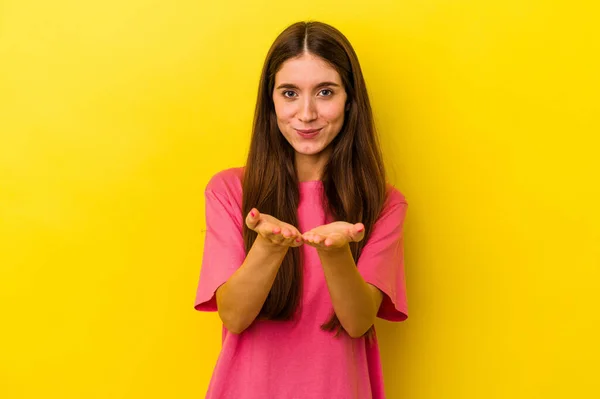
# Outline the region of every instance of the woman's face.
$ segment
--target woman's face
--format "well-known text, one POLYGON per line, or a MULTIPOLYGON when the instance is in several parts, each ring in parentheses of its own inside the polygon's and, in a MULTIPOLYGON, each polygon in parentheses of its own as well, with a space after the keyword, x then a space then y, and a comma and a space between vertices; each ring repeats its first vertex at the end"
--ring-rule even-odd
POLYGON ((321 153, 332 141, 340 131, 344 122, 344 115, 347 96, 338 72, 326 62, 320 58, 305 52, 301 57, 287 59, 276 74, 273 97, 278 126, 281 132, 296 152, 305 155, 315 155, 321 153))

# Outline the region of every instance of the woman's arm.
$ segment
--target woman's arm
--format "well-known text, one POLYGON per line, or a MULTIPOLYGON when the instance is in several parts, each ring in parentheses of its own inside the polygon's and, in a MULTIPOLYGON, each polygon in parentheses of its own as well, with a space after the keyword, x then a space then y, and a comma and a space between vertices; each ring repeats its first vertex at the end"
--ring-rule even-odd
POLYGON ((276 278, 279 269, 289 247, 296 247, 302 245, 302 236, 296 228, 269 215, 261 213, 254 207, 248 214, 245 221, 248 228, 257 232, 257 237, 242 264, 226 282, 217 288, 216 293, 217 310, 223 323, 228 330, 234 333, 239 334, 251 325, 260 312, 276 278))
POLYGON ((334 310, 342 326, 351 337, 355 338, 363 336, 374 323, 379 308, 383 298, 382 292, 376 287, 364 281, 357 268, 348 243, 341 247, 333 249, 317 249, 321 262, 334 310))
POLYGON ((289 247, 271 243, 259 234, 242 265, 227 281, 216 290, 216 296, 218 313, 225 327, 231 332, 238 334, 245 330, 257 317, 270 291, 282 261, 289 247))

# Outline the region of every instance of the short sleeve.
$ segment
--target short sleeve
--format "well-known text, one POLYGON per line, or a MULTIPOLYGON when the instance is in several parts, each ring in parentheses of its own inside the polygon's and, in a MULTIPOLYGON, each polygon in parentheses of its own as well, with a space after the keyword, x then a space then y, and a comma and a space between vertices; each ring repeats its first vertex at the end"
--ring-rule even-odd
POLYGON ((226 282, 229 278, 241 265, 245 258, 245 251, 242 232, 243 224, 240 207, 234 204, 224 195, 207 188, 205 192, 206 206, 206 231, 200 275, 195 301, 195 309, 201 311, 217 311, 217 306, 215 293, 218 287, 226 282))
POLYGON ((384 294, 383 300, 378 312, 377 316, 388 321, 403 321, 408 317, 406 291, 404 263, 404 242, 403 227, 408 205, 405 199, 400 192, 392 187, 380 216, 373 226, 371 234, 359 258, 357 265, 359 272, 365 281, 379 288, 384 294))

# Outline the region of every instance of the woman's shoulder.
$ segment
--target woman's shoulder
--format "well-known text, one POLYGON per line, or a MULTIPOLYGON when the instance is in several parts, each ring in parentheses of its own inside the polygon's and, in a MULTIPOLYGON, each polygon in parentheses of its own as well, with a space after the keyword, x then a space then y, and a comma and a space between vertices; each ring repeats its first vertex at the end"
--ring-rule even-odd
POLYGON ((396 220, 399 218, 403 219, 403 215, 407 212, 408 203, 404 194, 396 187, 389 183, 386 185, 387 191, 387 195, 383 206, 381 210, 378 218, 378 222, 383 223, 388 223, 385 221, 396 220))
POLYGON ((244 171, 244 167, 235 167, 222 170, 214 174, 207 183, 205 191, 209 191, 216 194, 228 197, 235 197, 233 198, 241 197, 242 191, 242 180, 244 171))
POLYGON ((403 193, 396 187, 392 183, 387 183, 386 187, 387 189, 387 195, 385 203, 383 208, 392 207, 398 204, 403 204, 408 205, 407 199, 403 193))

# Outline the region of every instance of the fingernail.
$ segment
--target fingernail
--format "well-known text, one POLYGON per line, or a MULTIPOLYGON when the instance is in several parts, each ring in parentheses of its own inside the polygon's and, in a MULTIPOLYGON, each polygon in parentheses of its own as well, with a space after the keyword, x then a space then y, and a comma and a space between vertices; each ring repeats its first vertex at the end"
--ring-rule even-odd
POLYGON ((362 232, 364 230, 364 226, 363 228, 362 226, 357 229, 358 232, 362 232))
POLYGON ((297 238, 296 241, 297 242, 301 242, 301 239, 297 238))
POLYGON ((251 216, 254 217, 255 217, 255 212, 253 211, 251 211, 251 216))

